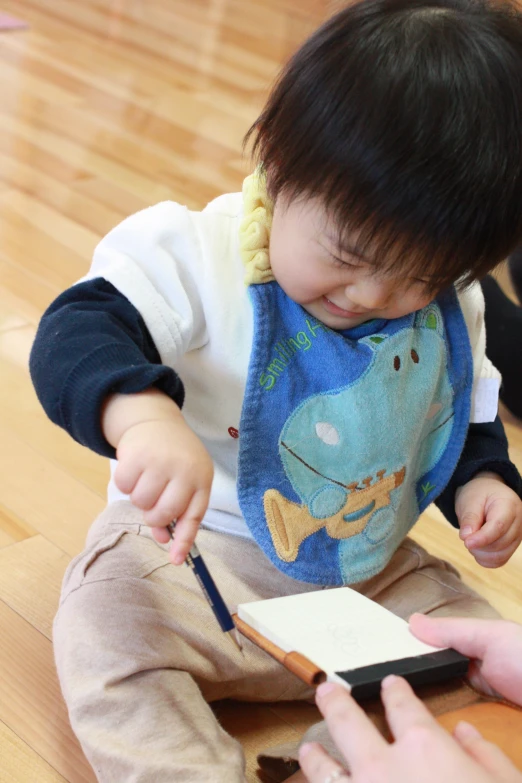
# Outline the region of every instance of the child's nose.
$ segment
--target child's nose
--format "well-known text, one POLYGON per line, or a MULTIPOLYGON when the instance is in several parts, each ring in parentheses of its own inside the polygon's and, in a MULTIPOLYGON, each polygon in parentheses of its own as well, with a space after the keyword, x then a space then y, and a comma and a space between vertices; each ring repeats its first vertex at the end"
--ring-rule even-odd
POLYGON ((383 309, 389 302, 393 294, 393 287, 390 281, 384 281, 376 279, 367 279, 357 283, 355 287, 353 285, 348 288, 346 292, 349 299, 359 306, 369 310, 376 309, 383 309))

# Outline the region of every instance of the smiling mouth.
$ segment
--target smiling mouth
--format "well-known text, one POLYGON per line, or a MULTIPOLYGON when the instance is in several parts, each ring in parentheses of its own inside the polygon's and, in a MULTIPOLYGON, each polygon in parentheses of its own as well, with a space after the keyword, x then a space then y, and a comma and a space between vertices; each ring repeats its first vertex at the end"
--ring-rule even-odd
POLYGON ((365 314, 369 311, 349 311, 344 309, 340 307, 330 300, 325 296, 323 296, 327 309, 333 314, 342 316, 347 317, 357 317, 365 314))

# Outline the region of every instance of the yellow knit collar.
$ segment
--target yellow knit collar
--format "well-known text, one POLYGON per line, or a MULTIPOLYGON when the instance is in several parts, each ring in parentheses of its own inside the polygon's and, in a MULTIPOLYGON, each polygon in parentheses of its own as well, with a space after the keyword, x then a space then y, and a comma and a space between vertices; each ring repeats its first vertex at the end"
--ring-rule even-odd
POLYGON ((244 210, 244 217, 241 223, 239 233, 239 244, 241 256, 246 269, 245 278, 245 285, 265 283, 274 280, 269 259, 269 245, 273 211, 273 206, 267 194, 265 177, 258 168, 256 171, 245 179, 242 187, 244 210))

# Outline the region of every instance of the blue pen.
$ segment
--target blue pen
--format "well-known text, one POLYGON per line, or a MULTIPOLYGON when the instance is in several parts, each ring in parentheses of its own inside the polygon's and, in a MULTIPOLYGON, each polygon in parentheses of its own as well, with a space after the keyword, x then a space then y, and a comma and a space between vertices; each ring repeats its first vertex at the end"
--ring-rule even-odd
MULTIPOLYGON (((222 631, 227 634, 237 648, 242 652, 242 648, 236 635, 236 628, 233 620, 222 597, 217 588, 212 577, 209 572, 196 544, 194 542, 186 558, 185 563, 191 567, 196 578, 208 603, 221 627, 222 631)), ((175 526, 175 522, 167 526, 172 538, 173 537, 175 526)))

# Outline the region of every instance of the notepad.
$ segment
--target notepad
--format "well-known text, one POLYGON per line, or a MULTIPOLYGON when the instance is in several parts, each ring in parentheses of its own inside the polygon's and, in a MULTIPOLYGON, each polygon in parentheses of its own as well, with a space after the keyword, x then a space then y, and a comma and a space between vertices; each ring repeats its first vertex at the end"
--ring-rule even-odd
POLYGON ((436 648, 421 642, 412 635, 406 622, 373 601, 347 587, 343 587, 242 604, 238 608, 238 627, 241 631, 304 679, 316 683, 326 679, 340 683, 350 690, 355 698, 362 699, 375 695, 379 692, 381 680, 389 674, 400 674, 414 685, 436 682, 466 674, 469 660, 453 650, 436 648))

